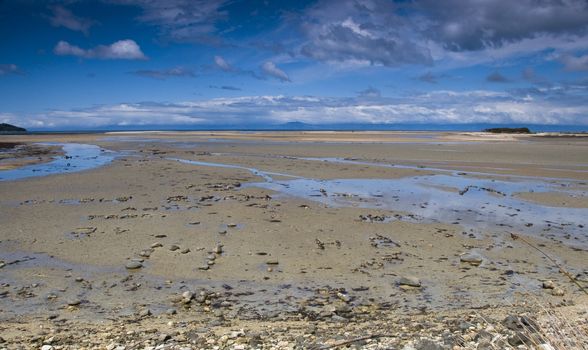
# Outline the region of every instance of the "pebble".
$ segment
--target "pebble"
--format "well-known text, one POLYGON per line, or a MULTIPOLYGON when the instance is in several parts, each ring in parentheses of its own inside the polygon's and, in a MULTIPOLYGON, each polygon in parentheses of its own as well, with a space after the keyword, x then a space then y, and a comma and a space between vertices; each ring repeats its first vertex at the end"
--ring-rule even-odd
POLYGON ((279 263, 279 261, 274 259, 266 261, 266 264, 269 265, 278 265, 279 263))
POLYGON ((208 270, 210 267, 207 265, 201 265, 203 266, 199 266, 198 269, 201 270, 208 270))
POLYGON ((66 303, 70 306, 77 306, 81 304, 81 300, 79 299, 74 299, 70 300, 66 303))
POLYGON ((551 294, 554 296, 561 296, 565 295, 565 291, 563 289, 559 288, 554 288, 553 290, 552 288, 551 294))
POLYGON ((159 242, 156 242, 152 244, 151 247, 152 248, 156 248, 163 247, 163 244, 159 242))
POLYGON ((223 245, 219 244, 215 247, 214 252, 214 253, 219 254, 221 254, 223 251, 223 245))
POLYGON ((180 253, 185 254, 189 253, 191 250, 188 248, 186 248, 182 250, 181 249, 180 253))
POLYGON ((128 269, 138 269, 144 266, 143 265, 141 262, 135 261, 130 261, 124 266, 128 269))
POLYGON ((151 309, 146 308, 142 310, 139 313, 139 317, 146 317, 151 315, 152 314, 150 310, 151 309))
POLYGON ((475 266, 479 266, 483 261, 482 257, 476 254, 465 254, 460 257, 460 261, 475 266))
POLYGON ((180 249, 180 247, 179 246, 174 244, 175 245, 171 245, 169 249, 171 250, 169 251, 175 251, 180 249))
POLYGON ((555 283, 554 282, 550 280, 547 280, 542 283, 542 288, 547 289, 555 289, 556 287, 555 283))
POLYGON ((406 286, 415 287, 421 287, 421 281, 417 278, 413 276, 403 276, 398 280, 398 284, 402 286, 402 285, 406 286))

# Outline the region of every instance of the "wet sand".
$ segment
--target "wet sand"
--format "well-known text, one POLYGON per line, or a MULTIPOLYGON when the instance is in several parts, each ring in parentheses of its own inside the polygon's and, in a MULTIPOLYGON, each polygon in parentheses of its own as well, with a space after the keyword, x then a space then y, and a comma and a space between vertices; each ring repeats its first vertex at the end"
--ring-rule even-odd
MULTIPOLYGON (((170 345, 200 348, 311 348, 380 332, 397 334, 356 344, 358 348, 399 347, 419 343, 425 335, 437 344, 474 348, 482 341, 473 339, 494 320, 494 333, 508 341, 515 331, 499 326, 505 316, 529 313, 540 322, 540 310, 547 305, 579 319, 586 318, 587 297, 530 245, 512 240, 509 232, 515 232, 553 256, 586 286, 588 253, 588 139, 476 134, 379 132, 369 133, 298 132, 280 133, 189 132, 185 133, 112 133, 108 134, 7 136, 1 141, 26 143, 53 142, 97 145, 105 151, 88 158, 74 158, 53 165, 52 172, 68 172, 0 182, 0 308, 2 345, 12 348, 48 345, 76 346, 90 329, 89 347, 170 345), (84 167, 105 154, 113 158, 93 168, 84 167), (406 286, 402 277, 417 277, 421 286, 406 286), (543 281, 552 281, 555 288, 542 288, 543 281), (472 345, 458 339, 471 336, 472 345)), ((24 157, 15 154, 10 163, 22 166, 24 157)), ((37 166, 51 163, 44 157, 37 166)))

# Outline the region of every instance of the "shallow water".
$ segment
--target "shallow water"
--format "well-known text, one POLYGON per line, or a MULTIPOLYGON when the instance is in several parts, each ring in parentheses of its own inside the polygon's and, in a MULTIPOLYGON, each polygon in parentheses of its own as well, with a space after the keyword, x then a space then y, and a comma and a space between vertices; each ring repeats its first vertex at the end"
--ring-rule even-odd
POLYGON ((54 143, 46 143, 41 145, 56 146, 61 146, 66 155, 56 157, 51 162, 26 166, 15 169, 0 171, 0 181, 18 180, 33 177, 77 172, 91 169, 105 165, 111 162, 115 157, 115 153, 110 151, 105 150, 95 145, 68 143, 64 144, 54 143))
MULTIPOLYGON (((534 192, 560 192, 588 197, 588 191, 571 190, 565 182, 553 182, 554 178, 511 176, 515 179, 502 177, 498 179, 463 176, 456 171, 445 170, 443 174, 407 177, 398 179, 343 179, 321 180, 296 177, 291 180, 276 180, 269 176, 277 174, 236 165, 174 159, 181 162, 194 165, 243 169, 263 178, 264 182, 244 184, 243 187, 255 187, 269 189, 287 196, 299 197, 334 207, 352 207, 385 210, 408 213, 424 222, 436 222, 461 225, 468 233, 479 234, 483 233, 512 231, 566 240, 566 243, 578 246, 588 246, 588 238, 585 231, 588 226, 588 208, 579 208, 554 207, 524 200, 516 196, 517 193, 534 192)), ((370 165, 365 163, 337 159, 333 161, 370 165)), ((484 173, 476 173, 476 175, 495 175, 484 173)), ((293 176, 285 174, 278 174, 284 176, 293 176)))

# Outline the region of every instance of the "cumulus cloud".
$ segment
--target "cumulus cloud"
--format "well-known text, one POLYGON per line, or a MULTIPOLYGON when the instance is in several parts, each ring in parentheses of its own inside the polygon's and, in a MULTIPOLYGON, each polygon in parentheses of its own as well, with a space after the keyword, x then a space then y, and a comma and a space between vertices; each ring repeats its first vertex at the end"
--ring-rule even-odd
POLYGON ((391 67, 406 64, 430 65, 435 62, 449 61, 456 65, 473 64, 521 55, 535 54, 549 50, 563 52, 580 49, 588 49, 588 3, 584 0, 530 0, 510 1, 498 0, 474 1, 450 0, 446 1, 428 0, 400 1, 374 0, 365 1, 353 0, 320 0, 315 5, 311 6, 298 18, 290 21, 297 22, 304 37, 299 46, 299 52, 304 56, 325 62, 354 62, 391 67))
POLYGON ((138 60, 142 60, 147 59, 136 42, 130 39, 118 41, 110 45, 100 45, 94 48, 88 49, 83 49, 77 46, 71 44, 65 41, 59 41, 52 51, 57 55, 68 55, 91 59, 115 59, 138 60))
POLYGON ((68 9, 60 5, 55 5, 50 7, 52 11, 52 16, 49 17, 49 20, 52 26, 57 27, 64 27, 71 30, 76 31, 82 32, 87 36, 91 27, 97 23, 91 19, 83 18, 79 17, 75 15, 68 9))
POLYGON ((13 74, 22 75, 23 73, 16 64, 0 64, 0 76, 9 75, 13 74))
POLYGON ((376 0, 361 2, 352 0, 344 1, 329 0, 320 2, 308 10, 304 17, 301 27, 308 40, 301 48, 301 54, 322 61, 358 61, 387 66, 394 66, 407 63, 431 64, 432 60, 429 50, 415 34, 408 19, 397 14, 397 7, 394 2, 383 0, 376 0))
POLYGON ((138 7, 142 9, 142 14, 136 19, 140 22, 156 26, 160 29, 160 33, 165 39, 177 42, 200 43, 219 45, 221 40, 216 34, 218 22, 227 18, 227 12, 221 9, 228 2, 225 0, 168 0, 164 1, 142 0, 107 0, 113 3, 138 7))
POLYGON ((265 74, 269 76, 273 77, 283 82, 289 82, 291 81, 287 74, 282 70, 276 66, 273 62, 269 61, 267 61, 262 64, 261 68, 264 73, 265 74))
POLYGON ((486 81, 494 83, 506 83, 510 82, 510 80, 499 72, 493 72, 486 77, 486 81))
POLYGON ((15 117, 4 114, 5 122, 15 122, 26 127, 42 128, 51 126, 56 128, 75 127, 102 127, 122 125, 190 125, 194 126, 251 125, 268 125, 292 122, 303 122, 312 124, 355 123, 378 124, 420 123, 431 125, 440 124, 465 124, 469 123, 520 124, 588 125, 588 107, 585 102, 588 97, 588 84, 572 84, 510 92, 500 92, 483 90, 465 91, 440 90, 408 96, 361 98, 333 98, 310 96, 248 96, 170 103, 145 102, 108 105, 72 110, 56 110, 40 114, 15 117))
POLYGON ((131 72, 131 74, 160 80, 164 80, 171 77, 195 77, 196 75, 192 70, 182 67, 174 67, 174 68, 159 70, 139 70, 131 72))
POLYGON ((425 32, 428 37, 442 43, 445 48, 454 51, 464 51, 479 50, 491 47, 499 47, 505 44, 543 35, 554 36, 586 33, 588 22, 588 3, 583 0, 542 0, 538 1, 534 0, 502 1, 504 0, 472 1, 450 0, 446 1, 426 0, 418 0, 412 5, 422 14, 426 27, 425 32))
POLYGON ((564 68, 569 71, 588 71, 588 54, 576 56, 569 54, 564 54, 559 57, 559 61, 564 64, 564 68))

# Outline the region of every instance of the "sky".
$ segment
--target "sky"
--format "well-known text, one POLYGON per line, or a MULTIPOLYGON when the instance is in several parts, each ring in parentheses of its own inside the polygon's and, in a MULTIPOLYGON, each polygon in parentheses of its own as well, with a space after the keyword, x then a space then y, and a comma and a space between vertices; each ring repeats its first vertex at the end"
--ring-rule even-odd
POLYGON ((344 124, 374 124, 465 125, 474 123, 501 124, 588 125, 588 0, 378 0, 258 1, 232 0, 80 0, 76 1, 0 0, 0 121, 36 130, 95 129, 179 126, 201 128, 220 126, 247 128, 297 122, 321 125, 344 124))

